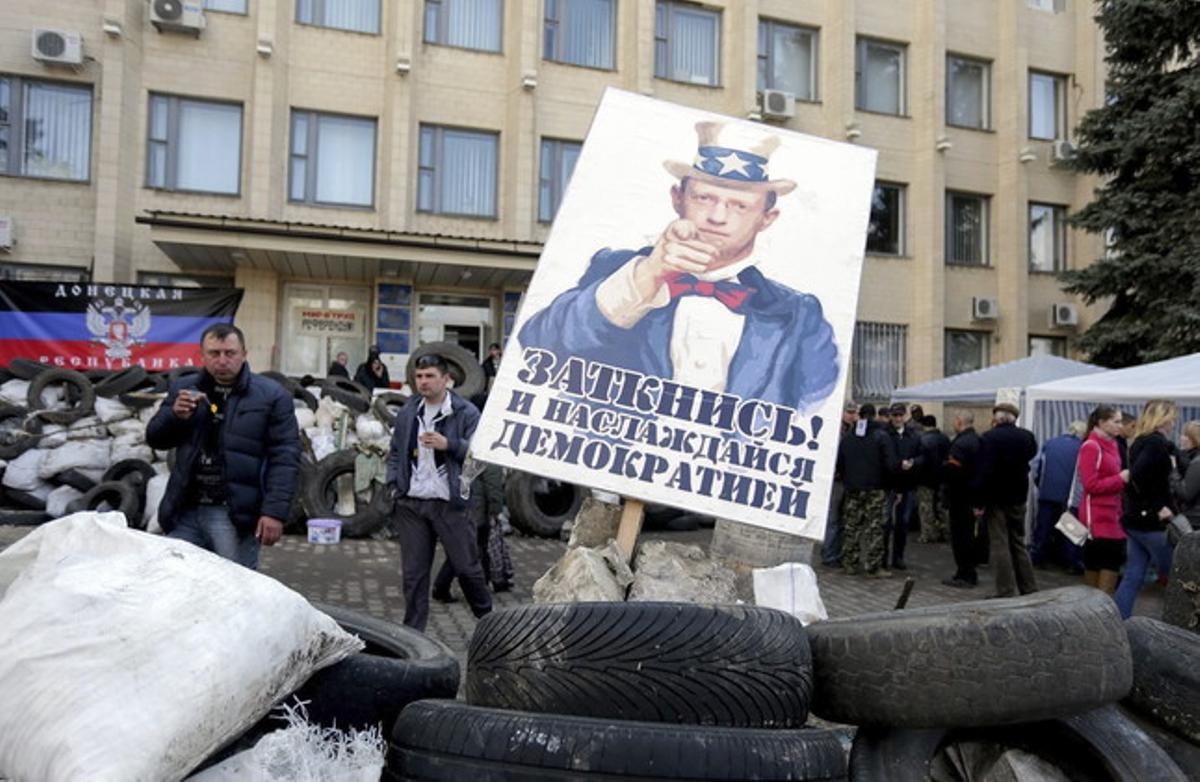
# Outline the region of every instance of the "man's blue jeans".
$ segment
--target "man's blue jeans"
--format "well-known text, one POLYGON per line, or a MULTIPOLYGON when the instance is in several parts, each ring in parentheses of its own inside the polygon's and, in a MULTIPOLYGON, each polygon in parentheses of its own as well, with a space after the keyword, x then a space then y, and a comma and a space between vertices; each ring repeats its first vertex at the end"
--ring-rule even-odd
POLYGON ((1114 598, 1123 618, 1129 618, 1132 613, 1137 595, 1143 585, 1148 565, 1152 559, 1159 576, 1164 577, 1170 574, 1172 555, 1172 551, 1165 531, 1154 532, 1126 529, 1127 555, 1124 572, 1114 598))
POLYGON ((227 507, 211 505, 197 505, 182 512, 175 527, 168 533, 167 537, 186 541, 238 563, 253 570, 257 570, 259 559, 259 542, 253 532, 242 535, 232 522, 227 507))

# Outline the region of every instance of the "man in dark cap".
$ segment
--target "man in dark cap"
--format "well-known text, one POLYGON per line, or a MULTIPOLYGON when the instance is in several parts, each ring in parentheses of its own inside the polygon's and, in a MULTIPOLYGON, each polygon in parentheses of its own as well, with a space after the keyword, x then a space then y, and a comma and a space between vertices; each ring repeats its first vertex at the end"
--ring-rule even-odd
POLYGON ((891 405, 889 412, 889 423, 886 430, 892 440, 898 466, 890 474, 888 502, 891 567, 895 570, 906 570, 905 553, 907 535, 916 511, 916 495, 917 479, 924 462, 920 444, 920 433, 906 421, 907 407, 902 403, 898 402, 891 405))

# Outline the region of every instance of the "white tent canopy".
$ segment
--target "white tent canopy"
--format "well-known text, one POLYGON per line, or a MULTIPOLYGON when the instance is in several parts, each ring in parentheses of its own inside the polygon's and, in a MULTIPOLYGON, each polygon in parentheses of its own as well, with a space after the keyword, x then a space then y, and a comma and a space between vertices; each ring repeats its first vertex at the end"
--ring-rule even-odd
POLYGON ((1143 404, 1151 398, 1161 398, 1175 401, 1180 407, 1180 421, 1200 418, 1200 352, 1168 360, 1092 375, 1036 384, 1026 389, 1028 407, 1032 417, 1028 422, 1040 440, 1062 432, 1070 421, 1085 419, 1095 405, 1102 402, 1112 404, 1136 415, 1143 404))
POLYGON ((1106 372, 1105 368, 1051 355, 1039 355, 916 385, 898 389, 891 394, 892 401, 955 402, 994 402, 1000 389, 1025 389, 1032 385, 1061 379, 1106 372))

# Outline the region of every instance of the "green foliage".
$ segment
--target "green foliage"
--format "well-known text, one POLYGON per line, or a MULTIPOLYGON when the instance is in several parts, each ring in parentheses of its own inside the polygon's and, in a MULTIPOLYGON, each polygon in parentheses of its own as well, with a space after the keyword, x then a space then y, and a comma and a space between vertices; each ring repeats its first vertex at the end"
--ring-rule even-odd
POLYGON ((1077 129, 1078 152, 1069 165, 1074 170, 1101 175, 1104 183, 1095 192, 1093 201, 1071 218, 1073 223, 1095 234, 1112 230, 1110 252, 1086 268, 1061 274, 1065 290, 1082 295, 1087 303, 1112 300, 1110 311, 1081 337, 1079 345, 1098 364, 1121 367, 1200 351, 1200 60, 1200 3, 1196 0, 1103 0, 1096 18, 1108 42, 1109 98, 1105 106, 1088 112, 1077 129))

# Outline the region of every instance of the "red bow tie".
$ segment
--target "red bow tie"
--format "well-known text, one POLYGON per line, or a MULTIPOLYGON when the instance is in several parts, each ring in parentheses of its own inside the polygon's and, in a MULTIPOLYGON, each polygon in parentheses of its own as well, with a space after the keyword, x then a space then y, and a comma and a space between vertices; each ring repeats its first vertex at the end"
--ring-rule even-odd
POLYGON ((743 306, 748 298, 755 292, 754 288, 728 281, 702 281, 689 274, 677 273, 666 278, 669 294, 672 299, 686 295, 697 295, 715 298, 731 310, 736 312, 743 306))

